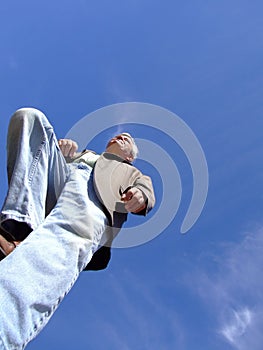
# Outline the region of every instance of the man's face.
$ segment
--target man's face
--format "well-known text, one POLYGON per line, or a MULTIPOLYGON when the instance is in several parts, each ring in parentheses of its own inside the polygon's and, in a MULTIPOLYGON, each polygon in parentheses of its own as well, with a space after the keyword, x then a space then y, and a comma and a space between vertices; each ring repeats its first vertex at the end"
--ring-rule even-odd
POLYGON ((133 147, 133 143, 131 137, 130 137, 126 134, 120 134, 118 135, 113 137, 108 143, 106 147, 106 152, 113 153, 130 162, 133 160, 132 151, 133 147))

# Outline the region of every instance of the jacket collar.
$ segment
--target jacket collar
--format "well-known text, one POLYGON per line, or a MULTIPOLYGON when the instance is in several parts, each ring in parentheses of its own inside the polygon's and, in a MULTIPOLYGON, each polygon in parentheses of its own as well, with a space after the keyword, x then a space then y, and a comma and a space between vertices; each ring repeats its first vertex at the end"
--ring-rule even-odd
POLYGON ((131 165, 132 165, 131 163, 119 156, 115 154, 107 152, 104 152, 100 155, 109 160, 114 160, 125 163, 131 165))

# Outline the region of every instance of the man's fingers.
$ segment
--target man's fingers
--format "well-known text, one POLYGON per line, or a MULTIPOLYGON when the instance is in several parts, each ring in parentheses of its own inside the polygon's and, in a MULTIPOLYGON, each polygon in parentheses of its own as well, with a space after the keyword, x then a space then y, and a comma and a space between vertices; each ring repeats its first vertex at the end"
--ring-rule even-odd
POLYGON ((133 192, 132 194, 129 190, 128 192, 122 195, 121 200, 124 200, 122 201, 126 202, 132 199, 133 196, 133 192))
POLYGON ((126 192, 126 193, 122 195, 121 199, 125 202, 125 209, 129 212, 137 213, 138 212, 142 210, 146 207, 145 200, 142 191, 136 188, 131 188, 131 189, 126 192))
POLYGON ((143 197, 141 198, 134 198, 134 196, 131 200, 125 203, 125 207, 128 212, 137 212, 145 208, 145 202, 143 197))
POLYGON ((60 139, 58 142, 58 144, 62 153, 65 157, 73 157, 76 152, 78 148, 78 144, 74 141, 69 139, 60 139))

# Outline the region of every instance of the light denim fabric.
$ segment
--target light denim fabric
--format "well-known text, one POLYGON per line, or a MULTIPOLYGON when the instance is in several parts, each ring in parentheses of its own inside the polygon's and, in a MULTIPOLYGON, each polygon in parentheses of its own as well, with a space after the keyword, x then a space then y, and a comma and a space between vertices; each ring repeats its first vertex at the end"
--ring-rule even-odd
POLYGON ((13 252, 0 262, 0 350, 23 350, 27 343, 35 337, 46 324, 63 298, 69 291, 80 273, 90 260, 98 247, 102 235, 108 222, 93 188, 93 169, 84 163, 76 164, 66 164, 64 158, 59 149, 57 141, 52 128, 43 113, 34 109, 22 109, 17 111, 11 120, 8 137, 8 167, 9 189, 1 214, 1 222, 11 218, 26 223, 31 226, 33 230, 29 235, 13 252), (45 217, 46 198, 49 215, 45 217))

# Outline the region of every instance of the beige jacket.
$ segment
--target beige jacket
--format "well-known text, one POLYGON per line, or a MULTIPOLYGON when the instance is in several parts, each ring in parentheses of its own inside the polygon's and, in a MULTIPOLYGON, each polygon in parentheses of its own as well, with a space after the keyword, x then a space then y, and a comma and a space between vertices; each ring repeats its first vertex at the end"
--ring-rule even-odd
MULTIPOLYGON (((107 237, 104 243, 104 247, 100 248, 94 255, 86 269, 92 269, 96 270, 106 267, 110 257, 110 247, 113 240, 119 232, 123 224, 127 219, 127 212, 123 203, 120 199, 122 194, 130 188, 135 187, 141 190, 145 198, 146 208, 142 211, 135 214, 140 215, 145 215, 153 208, 155 201, 154 191, 150 177, 142 174, 138 169, 115 154, 104 152, 97 159, 95 155, 96 162, 94 168, 94 173, 93 182, 96 193, 105 210, 105 212, 109 219, 110 224, 110 228, 107 233, 107 237), (109 257, 105 261, 105 252, 109 257), (102 268, 100 266, 102 262, 102 268)), ((92 159, 91 151, 86 151, 74 157, 71 161, 81 162, 82 161, 89 163, 87 160, 90 155, 92 159)))

